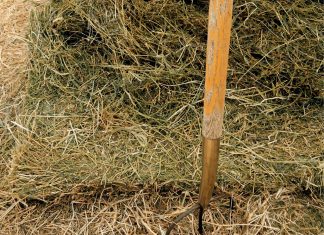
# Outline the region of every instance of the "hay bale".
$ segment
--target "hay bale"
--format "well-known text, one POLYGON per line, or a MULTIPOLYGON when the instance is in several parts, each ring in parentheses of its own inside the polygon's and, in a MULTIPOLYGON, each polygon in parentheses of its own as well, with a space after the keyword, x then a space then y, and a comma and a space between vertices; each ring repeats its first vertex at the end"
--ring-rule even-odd
MULTIPOLYGON (((30 36, 31 62, 30 66, 28 95, 21 118, 23 130, 19 129, 19 141, 13 155, 14 166, 6 181, 14 194, 23 197, 51 200, 60 195, 84 193, 84 189, 116 183, 123 185, 150 184, 154 182, 172 183, 179 187, 196 190, 200 177, 200 139, 206 39, 207 33, 207 10, 202 4, 194 4, 173 0, 150 1, 136 0, 119 1, 107 0, 63 0, 52 4, 43 11, 33 14, 30 36)), ((323 8, 318 8, 318 4, 301 1, 275 3, 271 1, 254 1, 236 1, 226 108, 225 136, 222 145, 219 183, 223 188, 256 192, 265 188, 270 191, 275 191, 280 187, 286 187, 293 191, 311 190, 317 193, 324 186, 321 149, 322 128, 320 109, 323 99, 321 91, 324 48, 320 41, 323 8)))

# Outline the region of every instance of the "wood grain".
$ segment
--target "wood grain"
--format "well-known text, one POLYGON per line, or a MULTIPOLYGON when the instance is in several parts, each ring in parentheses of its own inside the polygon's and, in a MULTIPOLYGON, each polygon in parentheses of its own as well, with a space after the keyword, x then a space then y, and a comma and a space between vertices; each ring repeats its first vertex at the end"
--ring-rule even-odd
POLYGON ((203 136, 210 139, 216 139, 221 137, 224 112, 224 108, 226 87, 226 83, 228 63, 228 59, 230 40, 232 20, 232 16, 233 0, 211 0, 209 8, 209 17, 207 51, 206 72, 205 89, 204 106, 203 129, 203 136))

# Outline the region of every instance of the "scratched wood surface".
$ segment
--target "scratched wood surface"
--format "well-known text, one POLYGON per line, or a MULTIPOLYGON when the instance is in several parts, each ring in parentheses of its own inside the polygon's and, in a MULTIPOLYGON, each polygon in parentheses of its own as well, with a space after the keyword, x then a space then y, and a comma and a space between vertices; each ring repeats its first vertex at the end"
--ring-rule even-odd
POLYGON ((228 62, 228 58, 230 41, 232 17, 233 0, 210 0, 209 19, 209 26, 207 49, 206 77, 205 84, 204 110, 203 125, 203 136, 209 139, 215 139, 220 138, 222 131, 226 85, 228 62))

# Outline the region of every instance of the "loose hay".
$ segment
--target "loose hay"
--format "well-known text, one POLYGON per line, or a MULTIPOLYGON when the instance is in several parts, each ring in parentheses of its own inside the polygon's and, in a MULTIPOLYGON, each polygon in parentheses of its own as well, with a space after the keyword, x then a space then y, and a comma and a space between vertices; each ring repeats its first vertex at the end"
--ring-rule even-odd
MULTIPOLYGON (((13 151, 10 171, 2 186, 16 198, 52 202, 68 195, 87 195, 113 184, 119 184, 122 191, 127 192, 129 187, 154 184, 172 185, 180 190, 196 191, 200 177, 200 138, 206 38, 207 32, 207 8, 200 2, 189 3, 173 0, 150 1, 134 0, 121 1, 103 0, 63 0, 52 4, 44 10, 33 14, 29 38, 31 57, 28 96, 13 130, 18 141, 13 151)), ((320 3, 300 1, 289 2, 255 1, 236 1, 232 38, 230 68, 226 105, 225 129, 220 162, 218 183, 223 190, 232 191, 242 209, 234 220, 239 224, 248 223, 247 229, 239 225, 236 232, 276 234, 280 231, 315 234, 324 226, 320 223, 323 213, 317 203, 323 196, 324 177, 323 126, 323 86, 324 64, 323 21, 324 8, 320 3), (284 204, 282 214, 275 209, 269 211, 271 219, 265 214, 261 219, 252 208, 263 210, 281 205, 285 199, 279 199, 283 191, 289 200, 306 194, 315 206, 305 206, 306 200, 299 200, 304 211, 314 210, 319 217, 308 213, 306 217, 300 217, 301 209, 296 211, 296 224, 288 205, 284 204), (307 229, 309 221, 313 221, 311 229, 307 229), (255 221, 258 226, 249 229, 255 221)), ((209 221, 216 221, 223 216, 222 208, 218 215, 210 215, 209 221)), ((211 225, 211 232, 221 223, 229 223, 222 220, 211 225)))
MULTIPOLYGON (((136 189, 132 192, 119 191, 118 188, 107 188, 103 191, 97 188, 94 194, 77 193, 70 198, 60 199, 52 203, 28 202, 28 207, 23 208, 14 204, 15 213, 8 213, 1 231, 11 234, 23 234, 27 232, 34 234, 102 234, 161 234, 169 221, 197 200, 197 194, 186 191, 180 191, 173 188, 160 186, 141 189, 136 189)), ((323 210, 324 202, 320 200, 312 200, 308 197, 301 197, 282 188, 272 195, 265 191, 256 195, 247 194, 235 197, 236 204, 233 210, 229 209, 228 196, 218 189, 210 205, 210 210, 206 211, 205 218, 205 228, 206 234, 314 234, 320 234, 323 223, 324 215, 323 210)), ((194 234, 197 223, 196 216, 190 215, 176 227, 175 234, 194 234)), ((8 208, 6 212, 13 209, 8 208)))

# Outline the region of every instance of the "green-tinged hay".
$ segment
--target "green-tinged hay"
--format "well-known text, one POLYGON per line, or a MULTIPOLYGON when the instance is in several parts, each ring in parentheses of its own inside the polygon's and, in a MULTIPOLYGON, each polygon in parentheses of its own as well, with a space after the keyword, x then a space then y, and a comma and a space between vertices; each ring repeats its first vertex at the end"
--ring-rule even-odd
MULTIPOLYGON (((202 5, 173 0, 150 1, 138 0, 115 1, 111 0, 65 0, 53 3, 44 10, 33 14, 29 38, 31 55, 28 95, 16 134, 19 141, 13 153, 13 165, 6 181, 15 196, 49 200, 57 196, 74 193, 82 186, 118 184, 124 185, 149 184, 156 182, 171 183, 190 190, 196 190, 200 177, 200 125, 204 78, 205 51, 207 32, 207 8, 202 5)), ((225 128, 220 162, 219 185, 225 189, 235 188, 237 193, 248 191, 257 193, 264 189, 274 192, 283 187, 291 191, 309 190, 321 196, 324 183, 324 175, 322 137, 323 124, 321 120, 323 61, 324 52, 322 18, 324 11, 319 3, 257 1, 236 1, 230 59, 230 68, 226 106, 225 128)))

